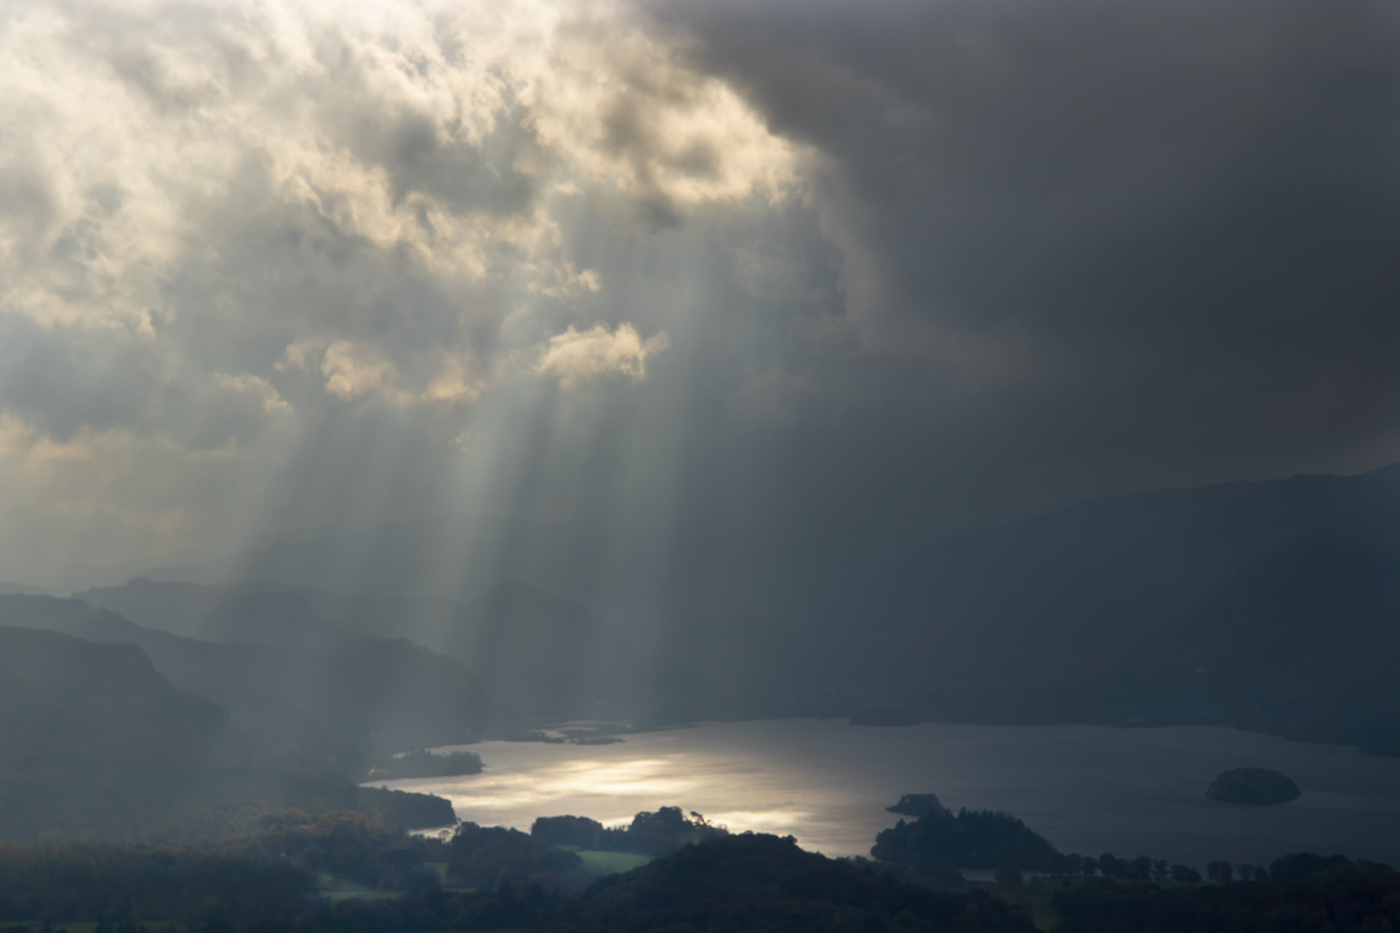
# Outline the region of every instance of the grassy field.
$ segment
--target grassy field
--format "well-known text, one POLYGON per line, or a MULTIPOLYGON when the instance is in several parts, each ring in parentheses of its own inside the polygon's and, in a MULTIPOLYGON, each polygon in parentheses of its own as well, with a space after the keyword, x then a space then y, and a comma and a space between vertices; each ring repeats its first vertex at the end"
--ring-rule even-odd
POLYGON ((402 896, 402 892, 358 889, 337 889, 335 890, 323 890, 320 894, 332 903, 337 903, 348 900, 361 899, 367 900, 378 899, 396 899, 402 896))
POLYGON ((584 869, 591 874, 602 875, 625 872, 650 862, 653 857, 628 853, 588 850, 580 850, 576 853, 582 858, 584 869))

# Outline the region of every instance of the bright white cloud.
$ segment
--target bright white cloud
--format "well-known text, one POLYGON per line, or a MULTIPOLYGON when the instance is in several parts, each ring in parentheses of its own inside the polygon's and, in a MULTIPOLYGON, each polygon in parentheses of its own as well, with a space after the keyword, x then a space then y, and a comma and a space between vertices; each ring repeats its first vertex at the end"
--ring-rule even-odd
POLYGON ((7 284, 2 307, 53 324, 141 326, 164 310, 159 284, 177 258, 204 247, 199 216, 253 167, 266 175, 274 197, 383 250, 407 251, 438 274, 478 279, 521 271, 549 290, 587 275, 556 258, 560 232, 540 193, 601 185, 672 211, 755 196, 778 198, 794 184, 795 155, 727 85, 686 68, 624 5, 572 5, 529 2, 316 4, 245 1, 152 8, 97 2, 69 9, 40 3, 14 5, 0 37, 0 192, 0 262, 7 284))
POLYGON ((310 0, 86 0, 78 5, 19 0, 0 13, 0 367, 0 416, 8 417, 0 552, 37 526, 93 555, 127 534, 122 560, 135 564, 255 513, 340 407, 354 407, 358 431, 393 421, 428 448, 436 437, 470 436, 478 454, 490 448, 493 429, 477 413, 502 399, 492 418, 507 424, 524 374, 575 387, 597 379, 643 380, 652 357, 668 347, 668 317, 692 302, 673 282, 695 262, 690 251, 732 216, 792 203, 804 159, 727 82, 702 72, 628 2, 377 0, 346 5, 310 0), (96 515, 102 497, 127 518, 96 515), (601 318, 630 324, 580 326, 601 318))
POLYGON ((343 399, 354 399, 373 393, 391 400, 399 400, 401 393, 397 386, 398 373, 392 363, 378 358, 367 348, 357 346, 347 341, 337 341, 326 348, 320 371, 327 377, 325 387, 328 392, 343 399))
POLYGON ((253 398, 267 413, 291 413, 291 407, 280 395, 275 387, 267 379, 247 373, 241 373, 236 375, 214 374, 215 382, 221 387, 239 395, 253 398))
POLYGON ((453 404, 473 402, 480 396, 484 388, 484 381, 476 376, 473 362, 466 354, 455 354, 447 357, 433 379, 427 386, 422 396, 425 401, 453 404))
POLYGON ((599 378, 621 376, 640 382, 646 375, 646 360, 668 348, 669 340, 664 331, 643 340, 633 324, 623 323, 612 330, 600 323, 584 332, 570 326, 564 333, 552 336, 534 368, 538 374, 556 379, 568 389, 599 378))

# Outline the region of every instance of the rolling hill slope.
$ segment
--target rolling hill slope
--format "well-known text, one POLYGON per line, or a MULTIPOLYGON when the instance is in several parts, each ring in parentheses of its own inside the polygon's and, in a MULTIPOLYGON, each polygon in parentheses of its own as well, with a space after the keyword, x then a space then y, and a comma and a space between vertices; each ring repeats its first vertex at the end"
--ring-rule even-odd
POLYGON ((46 629, 97 642, 138 646, 169 682, 228 707, 234 725, 301 752, 326 758, 359 752, 364 754, 465 741, 480 722, 484 701, 478 682, 460 662, 403 640, 350 635, 320 644, 220 644, 202 641, 139 625, 107 609, 93 609, 80 601, 40 597, 0 596, 0 624, 46 629))

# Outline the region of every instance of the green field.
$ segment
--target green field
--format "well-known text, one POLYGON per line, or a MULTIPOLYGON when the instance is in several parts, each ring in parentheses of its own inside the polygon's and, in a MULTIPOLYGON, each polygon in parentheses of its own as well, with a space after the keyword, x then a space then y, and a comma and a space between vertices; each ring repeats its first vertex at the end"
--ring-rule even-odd
POLYGON ((361 899, 365 900, 382 899, 396 899, 402 896, 402 892, 388 891, 380 891, 364 889, 338 889, 336 890, 323 890, 320 895, 333 903, 337 903, 348 900, 361 899))
POLYGON ((576 853, 582 858, 584 870, 592 874, 602 875, 625 872, 646 864, 653 860, 650 856, 629 853, 589 850, 580 850, 576 853))

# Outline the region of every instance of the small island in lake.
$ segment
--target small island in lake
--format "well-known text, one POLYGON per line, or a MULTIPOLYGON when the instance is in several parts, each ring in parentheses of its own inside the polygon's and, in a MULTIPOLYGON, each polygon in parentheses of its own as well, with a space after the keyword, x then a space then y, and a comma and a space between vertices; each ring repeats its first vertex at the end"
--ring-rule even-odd
POLYGON ((1277 771, 1261 768, 1240 768, 1220 773, 1211 783, 1206 792, 1207 797, 1215 800, 1262 805, 1279 804, 1299 797, 1301 792, 1294 780, 1277 771))

